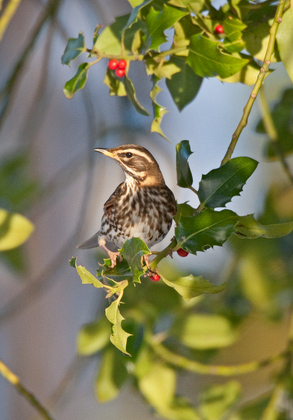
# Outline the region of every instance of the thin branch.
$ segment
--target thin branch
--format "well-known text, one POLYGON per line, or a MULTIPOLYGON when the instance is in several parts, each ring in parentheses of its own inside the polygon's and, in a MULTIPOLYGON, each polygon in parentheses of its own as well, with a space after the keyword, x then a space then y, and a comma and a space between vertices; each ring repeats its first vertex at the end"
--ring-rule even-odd
POLYGON ((0 374, 17 389, 17 391, 23 395, 27 400, 42 416, 45 420, 53 420, 53 418, 49 413, 37 399, 35 396, 22 385, 18 377, 0 360, 0 374))
POLYGON ((277 361, 282 360, 290 354, 291 354, 292 348, 286 350, 270 358, 259 361, 255 361, 248 363, 231 366, 211 365, 203 364, 193 360, 188 359, 185 357, 171 351, 164 346, 157 340, 154 339, 149 341, 153 351, 165 361, 173 365, 198 374, 207 375, 228 376, 232 376, 250 373, 267 366, 277 361))
POLYGON ((235 148, 242 131, 247 124, 248 118, 252 109, 253 105, 267 73, 269 69, 271 62, 271 57, 273 53, 275 44, 276 36, 279 25, 282 21, 282 17, 284 9, 285 4, 285 0, 279 0, 279 1, 273 23, 270 29, 270 35, 266 52, 262 66, 257 77, 257 79, 249 98, 243 110, 243 114, 241 119, 235 131, 232 136, 232 139, 225 155, 221 163, 223 165, 230 160, 235 148))
POLYGON ((20 4, 21 0, 10 0, 5 9, 0 19, 0 41, 1 41, 5 32, 7 28, 7 27, 15 14, 20 4))
POLYGON ((259 92, 262 116, 263 123, 266 131, 271 140, 276 152, 286 174, 290 180, 293 185, 293 174, 291 171, 287 161, 286 160, 282 150, 278 142, 279 138, 266 98, 264 86, 262 86, 259 92))

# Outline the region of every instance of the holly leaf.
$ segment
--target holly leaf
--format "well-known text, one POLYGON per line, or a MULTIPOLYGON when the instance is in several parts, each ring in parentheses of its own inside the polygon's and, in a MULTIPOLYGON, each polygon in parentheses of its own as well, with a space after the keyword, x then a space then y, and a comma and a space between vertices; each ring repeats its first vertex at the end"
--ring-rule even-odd
POLYGON ((7 251, 15 248, 21 245, 29 238, 32 233, 34 229, 34 225, 25 217, 20 214, 7 212, 6 210, 0 208, 0 251, 7 251))
POLYGON ((292 6, 284 14, 282 18, 282 22, 278 29, 276 37, 280 56, 288 74, 293 83, 293 56, 292 52, 293 38, 293 11, 292 6))
POLYGON ((193 100, 199 91, 203 80, 200 76, 196 75, 189 65, 182 59, 178 57, 173 57, 172 61, 178 68, 179 66, 180 71, 173 74, 171 78, 166 80, 166 84, 169 91, 179 111, 180 111, 193 100))
POLYGON ((202 205, 209 208, 224 207, 235 196, 240 194, 247 180, 255 170, 258 164, 255 160, 248 157, 238 157, 232 159, 222 166, 209 172, 208 174, 202 176, 202 179, 199 184, 198 196, 202 205))
POLYGON ((125 75, 124 80, 125 90, 128 98, 134 106, 137 112, 143 115, 148 116, 150 115, 146 109, 141 105, 137 99, 136 94, 136 90, 135 92, 134 86, 131 80, 126 76, 125 75))
POLYGON ((181 247, 189 253, 195 254, 199 251, 204 251, 207 249, 216 245, 221 246, 229 237, 234 231, 234 227, 239 217, 233 212, 229 210, 223 210, 219 212, 207 209, 194 216, 190 217, 181 217, 175 230, 175 235, 179 249, 181 247))
POLYGON ((104 288, 104 284, 102 283, 84 267, 80 265, 77 265, 76 258, 72 260, 75 262, 75 267, 80 278, 82 282, 82 284, 92 284, 94 287, 99 288, 104 288))
POLYGON ((172 329, 172 334, 176 336, 184 345, 193 349, 206 350, 227 347, 237 340, 238 334, 236 329, 228 319, 220 315, 204 314, 192 314, 184 317, 184 319, 180 318, 174 325, 172 329))
POLYGON ((84 52, 86 52, 86 48, 83 34, 79 32, 78 38, 71 38, 69 39, 64 52, 61 58, 61 63, 64 64, 69 65, 70 61, 74 60, 78 57, 84 52))
POLYGON ((184 203, 177 204, 177 212, 175 216, 173 217, 177 225, 179 221, 182 216, 193 216, 196 214, 196 210, 186 202, 184 203))
POLYGON ((177 181, 177 185, 184 188, 189 188, 192 186, 193 180, 192 174, 188 162, 188 157, 194 152, 191 152, 190 145, 188 140, 184 140, 176 145, 176 161, 177 181))
POLYGON ((101 367, 100 367, 96 381, 96 393, 97 397, 100 402, 107 402, 112 400, 117 397, 121 389, 128 377, 128 372, 126 364, 127 363, 125 357, 118 352, 113 348, 109 346, 105 352, 101 361, 101 367))
POLYGON ((122 322, 124 319, 119 310, 120 298, 115 299, 107 309, 106 307, 105 313, 107 318, 112 324, 112 333, 110 337, 110 340, 115 347, 116 347, 126 355, 131 356, 126 350, 127 340, 131 334, 127 333, 122 327, 122 322))
POLYGON ((191 275, 184 277, 180 277, 175 280, 170 281, 165 278, 161 275, 162 280, 170 287, 174 289, 188 302, 193 298, 201 295, 205 293, 212 293, 210 294, 218 293, 224 290, 226 286, 226 282, 220 285, 216 285, 212 284, 207 280, 204 279, 200 276, 195 277, 191 275))
POLYGON ((253 214, 248 215, 239 217, 238 221, 235 226, 235 233, 238 237, 246 239, 255 239, 260 237, 267 238, 276 238, 288 235, 293 231, 293 221, 284 223, 273 224, 267 225, 263 225, 256 221, 253 214))
POLYGON ((109 91, 110 96, 127 96, 125 86, 122 80, 118 79, 113 72, 113 71, 108 68, 105 75, 104 82, 109 88, 110 92, 109 91))
POLYGON ((187 12, 164 4, 162 10, 156 10, 152 7, 149 11, 146 17, 146 21, 148 29, 147 40, 147 50, 153 49, 155 50, 159 50, 159 47, 166 41, 166 37, 164 33, 165 30, 171 28, 174 24, 176 22, 184 16, 187 15, 187 12))
MULTIPOLYGON (((216 77, 220 80, 227 83, 239 83, 239 82, 249 86, 255 84, 256 79, 260 71, 260 67, 255 61, 251 61, 246 65, 238 72, 236 73, 232 76, 224 79, 218 76, 216 77)), ((265 78, 273 72, 274 71, 269 69, 266 73, 265 78)))
POLYGON ((189 53, 187 58, 187 62, 197 75, 204 77, 210 77, 219 76, 223 78, 229 77, 241 70, 250 60, 242 58, 239 56, 233 56, 220 51, 218 47, 219 43, 210 39, 206 38, 200 34, 195 34, 190 38, 189 53))
MULTIPOLYGON (((94 45, 93 49, 100 53, 104 53, 108 55, 121 55, 121 36, 126 24, 127 24, 130 14, 126 14, 115 19, 115 22, 105 28, 99 36, 94 45)), ((123 42, 126 43, 126 35, 123 42)))
POLYGON ((154 75, 152 77, 153 84, 153 88, 150 93, 150 97, 152 100, 153 109, 153 113, 154 117, 151 126, 151 132, 155 132, 159 134, 164 138, 169 141, 169 140, 163 132, 161 128, 161 124, 163 116, 167 113, 167 112, 166 108, 159 104, 158 103, 156 98, 157 96, 162 90, 158 85, 160 78, 154 75))
POLYGON ((139 238, 131 238, 125 242, 123 246, 120 251, 121 255, 127 262, 132 272, 133 276, 133 281, 140 283, 140 276, 146 272, 146 268, 142 266, 142 262, 143 256, 151 254, 151 252, 145 243, 139 238))
POLYGON ((85 85, 87 80, 88 70, 91 64, 87 63, 82 63, 78 68, 76 75, 73 78, 66 82, 63 91, 66 97, 66 98, 71 99, 75 94, 78 90, 83 89, 85 85))
POLYGON ((87 324, 83 326, 79 332, 77 339, 77 350, 79 355, 85 356, 89 356, 94 354, 98 352, 102 349, 108 344, 109 340, 109 336, 111 332, 111 329, 109 324, 105 317, 99 319, 87 324))

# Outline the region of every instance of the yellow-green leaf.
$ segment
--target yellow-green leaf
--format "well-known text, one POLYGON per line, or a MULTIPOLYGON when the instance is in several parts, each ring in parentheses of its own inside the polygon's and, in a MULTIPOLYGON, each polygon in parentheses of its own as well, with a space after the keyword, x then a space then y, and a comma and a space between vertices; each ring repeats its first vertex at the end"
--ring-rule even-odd
POLYGON ((0 209, 0 251, 6 251, 15 248, 19 246, 29 238, 34 229, 33 224, 25 217, 21 215, 16 213, 12 213, 8 212, 3 209, 0 209))

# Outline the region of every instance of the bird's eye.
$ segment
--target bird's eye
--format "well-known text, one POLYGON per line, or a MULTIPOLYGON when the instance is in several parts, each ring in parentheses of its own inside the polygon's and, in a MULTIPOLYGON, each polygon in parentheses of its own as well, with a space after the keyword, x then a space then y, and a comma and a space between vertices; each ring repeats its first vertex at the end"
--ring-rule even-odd
POLYGON ((128 152, 124 155, 128 158, 130 158, 134 155, 130 152, 128 152))

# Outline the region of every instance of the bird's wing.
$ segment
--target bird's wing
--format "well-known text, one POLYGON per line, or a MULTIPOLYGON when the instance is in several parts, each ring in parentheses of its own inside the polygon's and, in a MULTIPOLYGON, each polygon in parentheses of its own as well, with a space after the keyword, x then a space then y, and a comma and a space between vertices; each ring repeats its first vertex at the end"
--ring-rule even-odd
POLYGON ((125 188, 125 183, 121 183, 116 189, 113 193, 104 204, 104 212, 109 212, 116 202, 119 197, 124 191, 126 187, 125 188))

